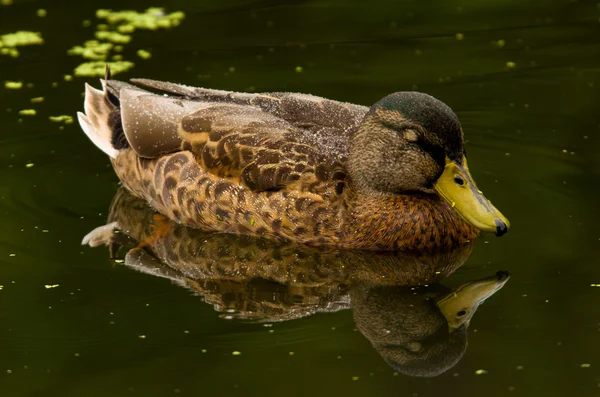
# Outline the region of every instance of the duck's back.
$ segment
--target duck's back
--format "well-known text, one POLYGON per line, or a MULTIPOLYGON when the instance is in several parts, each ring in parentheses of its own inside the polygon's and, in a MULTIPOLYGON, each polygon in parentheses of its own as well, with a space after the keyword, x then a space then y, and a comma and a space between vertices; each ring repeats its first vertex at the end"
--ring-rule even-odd
POLYGON ((335 239, 337 202, 344 186, 348 137, 364 117, 368 108, 301 94, 278 93, 264 94, 244 94, 196 88, 149 80, 133 80, 137 84, 160 91, 162 95, 154 94, 131 85, 113 80, 105 80, 103 92, 87 87, 85 113, 79 116, 82 127, 94 142, 112 157, 115 170, 125 186, 135 194, 144 198, 154 207, 171 218, 187 225, 243 234, 269 235, 307 242, 335 239))

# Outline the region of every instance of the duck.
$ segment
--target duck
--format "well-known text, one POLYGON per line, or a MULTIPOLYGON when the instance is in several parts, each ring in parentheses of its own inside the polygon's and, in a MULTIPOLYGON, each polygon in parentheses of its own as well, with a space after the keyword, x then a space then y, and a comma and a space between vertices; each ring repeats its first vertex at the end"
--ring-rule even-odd
POLYGON ((166 217, 184 226, 217 232, 259 237, 316 246, 387 251, 421 251, 450 250, 476 239, 481 231, 504 235, 510 227, 509 221, 478 189, 468 167, 461 124, 452 109, 440 100, 421 92, 396 92, 385 97, 369 107, 298 93, 241 93, 195 87, 147 79, 133 79, 128 82, 113 80, 108 68, 100 90, 85 84, 84 112, 78 112, 78 120, 84 132, 96 146, 109 156, 116 175, 127 189, 166 217))
POLYGON ((466 352, 469 326, 479 306, 503 287, 510 277, 505 270, 486 277, 463 281, 451 288, 444 282, 470 257, 475 241, 446 253, 413 253, 326 249, 276 240, 213 232, 185 227, 157 213, 142 199, 134 196, 121 187, 113 199, 106 224, 98 227, 85 236, 83 243, 92 246, 108 245, 114 264, 154 277, 170 280, 174 285, 188 290, 208 304, 224 319, 255 323, 270 324, 291 321, 321 313, 332 313, 344 310, 351 311, 357 330, 370 342, 374 349, 394 370, 409 376, 436 376, 455 366, 466 352))

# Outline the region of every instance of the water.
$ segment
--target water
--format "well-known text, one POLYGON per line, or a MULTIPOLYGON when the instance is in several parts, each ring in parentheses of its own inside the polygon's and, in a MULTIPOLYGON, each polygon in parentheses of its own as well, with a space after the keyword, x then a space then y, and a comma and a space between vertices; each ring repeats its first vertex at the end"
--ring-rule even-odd
MULTIPOLYGON (((170 395, 353 396, 596 396, 600 391, 600 318, 598 310, 600 275, 597 185, 600 180, 598 103, 600 11, 593 1, 499 1, 492 4, 471 1, 277 2, 241 1, 211 2, 173 1, 167 11, 185 10, 187 17, 179 27, 159 32, 137 31, 122 53, 137 66, 119 78, 144 77, 222 89, 303 92, 369 105, 392 91, 417 89, 437 96, 456 110, 466 134, 470 168, 481 189, 510 220, 513 228, 505 237, 482 236, 464 265, 446 279, 408 293, 401 285, 415 272, 401 258, 359 257, 277 249, 266 243, 207 236, 205 245, 180 232, 209 259, 218 254, 228 259, 203 270, 171 261, 171 268, 134 268, 121 262, 135 242, 127 241, 111 260, 108 249, 80 246, 81 238, 106 222, 118 184, 107 158, 89 142, 76 124, 50 123, 48 116, 71 115, 82 108, 83 81, 97 85, 96 79, 63 80, 82 60, 65 54, 68 49, 93 37, 96 8, 87 2, 14 1, 13 5, 0 7, 0 35, 21 30, 41 31, 45 45, 20 48, 20 58, 0 55, 0 79, 34 84, 16 91, 0 88, 0 286, 0 394, 4 396, 166 396, 170 395), (399 321, 392 334, 417 317, 423 326, 430 317, 429 307, 410 312, 399 297, 429 296, 434 300, 469 282, 493 276, 504 269, 512 278, 475 312, 468 328, 468 346, 461 361, 436 378, 407 377, 385 361, 368 329, 384 330, 379 321, 399 321), (136 49, 150 50, 152 59, 138 59, 136 49), (36 108, 37 116, 18 116, 18 110, 36 108), (271 266, 256 266, 249 251, 271 266), (382 273, 397 281, 381 287, 382 273), (48 10, 45 19, 35 15, 39 7, 48 10), (30 104, 30 98, 44 96, 42 104, 30 104)), ((102 8, 142 10, 155 4, 140 1, 106 1, 102 8)), ((153 219, 134 206, 137 216, 153 219)))

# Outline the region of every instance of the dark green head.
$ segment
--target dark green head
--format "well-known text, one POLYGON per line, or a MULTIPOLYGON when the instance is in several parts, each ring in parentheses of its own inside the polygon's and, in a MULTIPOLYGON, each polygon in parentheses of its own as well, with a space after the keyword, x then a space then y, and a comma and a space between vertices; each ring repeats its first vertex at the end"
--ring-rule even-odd
MULTIPOLYGON (((418 92, 399 92, 387 96, 372 106, 370 113, 378 110, 395 112, 401 114, 405 120, 400 120, 396 117, 390 118, 388 127, 399 130, 410 128, 410 124, 420 127, 421 131, 417 143, 421 145, 424 150, 432 150, 432 155, 441 154, 434 151, 441 151, 452 160, 458 161, 462 158, 464 150, 463 145, 463 135, 460 123, 457 116, 449 106, 429 95, 418 92)), ((383 118, 384 123, 388 122, 387 118, 383 118)))
POLYGON ((417 92, 399 92, 387 96, 373 105, 364 120, 351 139, 349 161, 350 176, 358 187, 389 193, 397 193, 414 191, 433 192, 433 185, 442 173, 446 162, 446 157, 461 164, 464 153, 462 129, 457 116, 447 105, 429 95, 417 92))

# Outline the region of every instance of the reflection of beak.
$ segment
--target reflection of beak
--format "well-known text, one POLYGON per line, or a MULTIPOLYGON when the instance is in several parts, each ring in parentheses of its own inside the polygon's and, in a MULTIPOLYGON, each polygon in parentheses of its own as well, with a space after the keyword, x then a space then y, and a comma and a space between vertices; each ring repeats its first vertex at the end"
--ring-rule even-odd
POLYGON ((451 332, 464 324, 468 327, 471 319, 478 306, 504 286, 509 278, 508 272, 500 271, 494 276, 486 278, 481 280, 470 282, 461 286, 457 289, 446 296, 439 299, 436 303, 440 310, 447 320, 451 332))
POLYGON ((501 236, 507 232, 510 226, 509 222, 483 195, 478 189, 468 170, 466 158, 463 156, 462 161, 462 165, 454 161, 447 159, 444 171, 434 186, 437 192, 470 224, 479 229, 484 231, 495 232, 497 236, 501 236))

